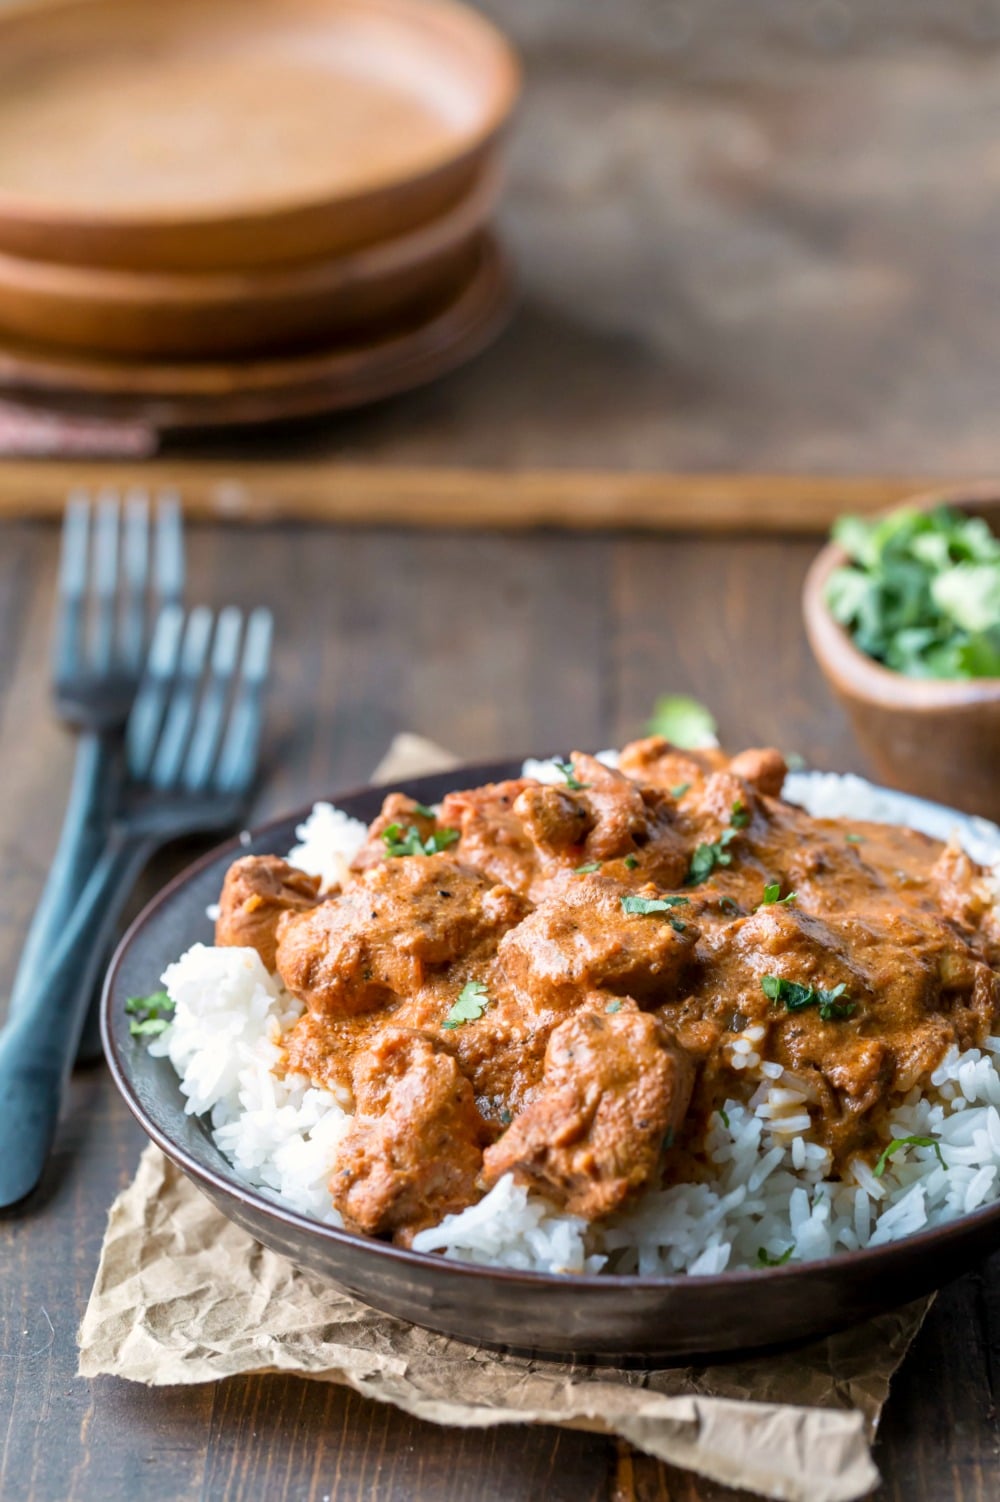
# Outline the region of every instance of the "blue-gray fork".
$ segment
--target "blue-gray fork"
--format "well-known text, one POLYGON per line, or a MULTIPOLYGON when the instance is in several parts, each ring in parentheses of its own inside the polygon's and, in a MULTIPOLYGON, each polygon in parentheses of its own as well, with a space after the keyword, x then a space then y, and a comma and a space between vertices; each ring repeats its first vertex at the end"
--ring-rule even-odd
MULTIPOLYGON (((53 661, 54 701, 59 718, 78 733, 74 771, 59 842, 23 948, 10 999, 10 1016, 16 1016, 32 997, 40 967, 56 943, 102 849, 124 726, 134 699, 154 620, 164 606, 180 604, 184 587, 184 549, 180 503, 173 493, 159 494, 154 507, 145 492, 134 491, 122 498, 107 490, 92 501, 85 492, 71 493, 64 516, 53 661)), ((111 931, 105 921, 75 985, 91 994, 111 931)), ((87 1054, 100 1047, 95 1028, 88 1028, 87 1054)))
MULTIPOLYGON (((30 995, 0 1035, 0 1209, 12 1206, 29 1194, 39 1181, 51 1147, 63 1094, 76 1052, 89 998, 76 981, 90 963, 97 934, 118 915, 135 879, 153 851, 172 839, 231 826, 245 815, 256 774, 263 694, 268 674, 272 625, 269 612, 257 609, 244 621, 242 612, 230 606, 218 615, 201 606, 186 616, 178 606, 161 612, 126 731, 123 774, 116 784, 104 828, 102 850, 58 938, 34 974, 30 995)), ((159 976, 150 976, 150 990, 158 988, 159 976)))

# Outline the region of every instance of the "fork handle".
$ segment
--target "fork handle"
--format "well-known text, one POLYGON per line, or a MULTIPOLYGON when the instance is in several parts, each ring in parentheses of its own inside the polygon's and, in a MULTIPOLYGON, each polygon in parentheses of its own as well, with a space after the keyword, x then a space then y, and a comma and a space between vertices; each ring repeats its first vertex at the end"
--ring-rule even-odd
POLYGON ((110 909, 117 913, 157 842, 133 837, 112 839, 95 866, 47 962, 41 966, 31 990, 0 1036, 0 1209, 16 1204, 34 1189, 40 1179, 52 1145, 66 1081, 73 1064, 90 997, 78 982, 92 950, 94 928, 101 925, 110 909))
MULTIPOLYGON (((117 739, 116 735, 86 730, 78 737, 72 781, 57 849, 23 946, 10 998, 9 1017, 15 1017, 35 993, 38 974, 61 939, 73 909, 106 842, 106 813, 114 773, 117 739)), ((91 980, 97 962, 90 962, 91 980)))

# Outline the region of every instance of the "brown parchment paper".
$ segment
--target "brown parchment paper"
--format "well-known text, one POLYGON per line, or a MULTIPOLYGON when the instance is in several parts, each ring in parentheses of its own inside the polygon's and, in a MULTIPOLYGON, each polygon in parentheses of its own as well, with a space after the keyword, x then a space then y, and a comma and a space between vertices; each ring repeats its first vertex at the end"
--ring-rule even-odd
MULTIPOLYGON (((868 1451, 892 1377, 925 1316, 929 1299, 791 1353, 701 1368, 630 1371, 525 1360, 473 1348, 381 1314, 266 1249, 225 1218, 152 1144, 142 1154, 136 1178, 112 1205, 96 1278, 79 1334, 81 1376, 112 1375, 152 1385, 199 1383, 252 1372, 285 1371, 342 1384, 431 1422, 468 1428, 515 1423, 547 1423, 614 1433, 666 1462, 788 1502, 849 1502, 868 1493, 880 1479, 868 1451)), ((455 765, 454 757, 416 736, 400 736, 374 775, 383 782, 455 765)))

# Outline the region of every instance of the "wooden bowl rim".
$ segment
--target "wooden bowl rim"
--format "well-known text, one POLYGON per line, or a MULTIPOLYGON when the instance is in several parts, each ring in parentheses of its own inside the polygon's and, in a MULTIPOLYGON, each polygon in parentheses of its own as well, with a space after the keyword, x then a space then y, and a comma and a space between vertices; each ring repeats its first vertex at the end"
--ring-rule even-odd
MULTIPOLYGON (((460 0, 335 0, 337 5, 396 13, 456 38, 471 38, 491 60, 489 70, 494 79, 488 107, 477 124, 456 135, 453 147, 413 172, 391 174, 356 189, 285 197, 275 194, 266 201, 234 201, 215 207, 178 206, 171 208, 68 209, 56 202, 30 198, 0 189, 0 223, 45 232, 87 230, 134 232, 195 232, 222 225, 246 228, 333 208, 348 214, 386 195, 431 183, 437 175, 475 160, 502 131, 517 103, 523 80, 521 62, 511 42, 488 17, 460 0)), ((0 9, 0 43, 5 25, 37 15, 47 20, 63 12, 77 12, 83 3, 102 4, 104 0, 16 0, 0 9)))
MULTIPOLYGON (((972 710, 1000 701, 1000 676, 962 680, 910 678, 875 661, 858 648, 847 630, 835 620, 825 600, 825 587, 832 571, 848 562, 848 556, 837 542, 829 541, 810 565, 803 587, 802 608, 807 634, 816 656, 824 670, 852 697, 872 705, 919 712, 946 709, 972 710)), ((872 515, 885 516, 904 508, 926 511, 945 505, 987 516, 996 513, 996 524, 1000 525, 1000 481, 984 481, 918 494, 872 515)))

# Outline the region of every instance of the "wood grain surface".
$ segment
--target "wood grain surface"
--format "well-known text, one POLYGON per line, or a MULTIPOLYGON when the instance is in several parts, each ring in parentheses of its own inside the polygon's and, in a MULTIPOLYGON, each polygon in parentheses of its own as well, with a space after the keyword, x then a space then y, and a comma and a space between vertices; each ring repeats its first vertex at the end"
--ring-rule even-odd
MULTIPOLYGON (((192 525, 189 542, 192 599, 270 604, 277 616, 277 662, 267 730, 267 774, 256 812, 263 816, 365 779, 395 731, 412 727, 474 758, 554 744, 602 747, 639 731, 656 693, 691 690, 714 705, 728 743, 778 743, 820 766, 861 769, 849 732, 812 665, 799 621, 798 593, 814 543, 785 537, 713 538, 344 530, 307 525, 236 528, 192 525)), ((100 1069, 77 1073, 53 1163, 38 1193, 21 1213, 0 1219, 0 1498, 13 1502, 365 1502, 746 1502, 731 1491, 674 1471, 599 1436, 546 1429, 440 1430, 325 1384, 271 1375, 188 1389, 148 1390, 107 1379, 88 1384, 76 1379, 74 1334, 93 1276, 109 1202, 134 1172, 142 1137, 100 1069)), ((7 995, 20 942, 57 834, 72 745, 49 718, 46 659, 57 551, 55 527, 23 520, 0 525, 0 995, 7 995)), ((878 1502, 989 1502, 997 1495, 1000 1269, 995 1260, 942 1294, 892 1393, 876 1455, 885 1477, 878 1502)), ((142 885, 145 896, 196 852, 189 844, 158 861, 142 885)))
POLYGON ((250 523, 278 520, 514 530, 550 525, 582 532, 609 526, 670 530, 824 534, 836 516, 848 511, 872 512, 928 490, 961 490, 961 481, 912 476, 843 476, 725 473, 668 474, 577 470, 517 471, 359 465, 320 459, 241 461, 167 459, 140 464, 0 460, 0 518, 59 517, 70 488, 175 489, 182 494, 188 516, 250 523))

